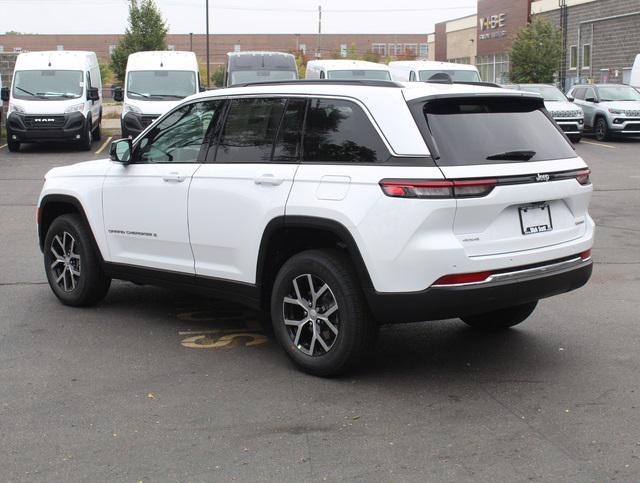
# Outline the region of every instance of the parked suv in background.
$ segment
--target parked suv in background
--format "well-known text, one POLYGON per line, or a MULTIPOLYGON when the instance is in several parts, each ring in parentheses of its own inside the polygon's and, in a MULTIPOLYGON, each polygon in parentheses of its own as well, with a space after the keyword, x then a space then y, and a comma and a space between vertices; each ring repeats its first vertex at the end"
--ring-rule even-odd
POLYGON ((540 95, 468 85, 327 80, 286 82, 216 90, 191 96, 135 138, 112 143, 111 158, 52 169, 48 174, 38 204, 38 232, 48 281, 55 295, 68 306, 96 305, 106 294, 112 278, 198 290, 236 300, 270 314, 276 336, 287 354, 304 370, 317 375, 336 375, 348 369, 368 351, 380 324, 460 317, 467 325, 486 330, 506 329, 527 319, 540 299, 576 289, 590 278, 594 224, 587 211, 592 192, 588 168, 546 113, 540 95))
POLYGON ((569 138, 575 143, 580 142, 582 136, 584 125, 584 115, 582 109, 578 106, 574 105, 557 87, 549 84, 510 84, 503 87, 508 88, 515 89, 539 94, 543 97, 546 109, 569 138))
POLYGON ((591 85, 574 85, 568 93, 568 97, 574 100, 575 104, 581 107, 584 113, 585 127, 594 132, 597 139, 601 141, 607 140, 616 135, 640 135, 640 93, 631 86, 615 84, 595 84, 591 85))

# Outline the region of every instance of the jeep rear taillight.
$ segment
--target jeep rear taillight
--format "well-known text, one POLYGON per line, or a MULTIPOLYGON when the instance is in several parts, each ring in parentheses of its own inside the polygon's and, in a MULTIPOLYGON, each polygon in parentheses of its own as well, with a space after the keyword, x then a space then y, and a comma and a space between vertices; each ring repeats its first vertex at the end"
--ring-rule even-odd
POLYGON ((488 195, 498 183, 495 179, 461 180, 407 180, 385 179, 379 183, 386 196, 404 198, 435 199, 480 197, 488 195))
POLYGON ((590 175, 591 171, 590 169, 586 169, 584 170, 578 171, 575 175, 575 177, 579 184, 584 185, 589 185, 590 183, 590 175))

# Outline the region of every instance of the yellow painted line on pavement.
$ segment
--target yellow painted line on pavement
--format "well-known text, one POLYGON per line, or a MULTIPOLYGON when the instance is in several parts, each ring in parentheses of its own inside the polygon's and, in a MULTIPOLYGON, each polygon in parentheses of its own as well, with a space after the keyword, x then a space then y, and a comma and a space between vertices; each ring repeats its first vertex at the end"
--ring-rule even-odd
POLYGON ((7 146, 7 144, 3 144, 5 145, 0 145, 0 149, 1 149, 7 146))
POLYGON ((617 147, 615 146, 605 144, 597 142, 594 142, 582 140, 582 143, 586 144, 599 146, 612 149, 617 149, 617 147))
POLYGON ((112 139, 111 135, 110 137, 107 138, 107 139, 100 147, 95 153, 97 155, 99 154, 105 149, 112 139))

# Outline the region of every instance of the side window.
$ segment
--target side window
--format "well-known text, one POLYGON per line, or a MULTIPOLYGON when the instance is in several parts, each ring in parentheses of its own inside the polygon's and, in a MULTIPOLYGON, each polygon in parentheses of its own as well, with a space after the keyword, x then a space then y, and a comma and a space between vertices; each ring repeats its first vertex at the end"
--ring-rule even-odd
POLYGON ((585 93, 584 94, 584 99, 587 100, 585 99, 596 98, 595 93, 593 88, 587 88, 585 93))
POLYGON ((321 70, 320 73, 319 77, 320 79, 324 79, 325 78, 325 74, 324 71, 321 70))
POLYGON ((86 88, 88 89, 92 87, 91 79, 91 75, 90 72, 87 72, 86 77, 86 88))
POLYGON ((304 143, 303 160, 309 162, 359 162, 368 163, 384 161, 389 157, 388 151, 368 118, 360 106, 350 101, 334 99, 312 99, 307 114, 304 135, 304 143))
POLYGON ((576 99, 584 100, 585 97, 584 94, 586 90, 585 88, 577 88, 574 90, 573 97, 576 99))
POLYGON ((230 102, 230 106, 218 144, 215 161, 219 163, 258 163, 270 160, 274 142, 285 107, 286 99, 282 98, 247 98, 245 99, 234 99, 230 102))
POLYGON ((282 120, 273 152, 273 161, 298 161, 300 157, 302 129, 307 102, 307 99, 293 98, 288 100, 282 120))
POLYGON ((411 71, 409 77, 409 81, 416 81, 416 75, 414 71, 411 71))
POLYGON ((187 104, 174 111, 156 125, 138 144, 134 153, 134 162, 141 163, 196 163, 206 134, 222 102, 218 100, 210 100, 187 104))

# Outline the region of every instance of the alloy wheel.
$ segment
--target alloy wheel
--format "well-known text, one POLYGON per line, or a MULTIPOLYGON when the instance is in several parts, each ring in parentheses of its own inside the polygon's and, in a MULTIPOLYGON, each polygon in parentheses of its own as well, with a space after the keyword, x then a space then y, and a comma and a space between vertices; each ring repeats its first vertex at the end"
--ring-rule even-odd
POLYGON ((329 285, 318 277, 310 274, 303 274, 292 280, 288 296, 283 298, 283 316, 288 335, 296 348, 308 356, 321 356, 329 352, 336 342, 338 337, 340 324, 338 303, 329 285))
POLYGON ((53 262, 49 265, 54 276, 54 280, 58 287, 65 292, 72 292, 77 287, 81 273, 81 259, 77 250, 78 246, 73 236, 65 230, 62 234, 56 234, 51 243, 50 250, 55 258, 53 262))

